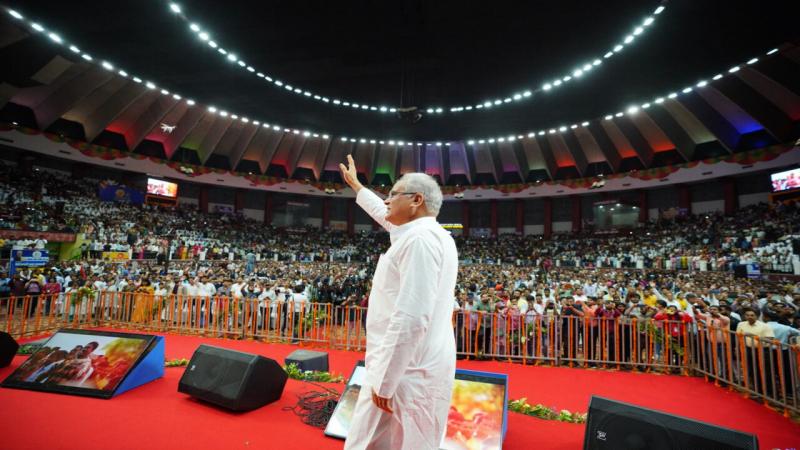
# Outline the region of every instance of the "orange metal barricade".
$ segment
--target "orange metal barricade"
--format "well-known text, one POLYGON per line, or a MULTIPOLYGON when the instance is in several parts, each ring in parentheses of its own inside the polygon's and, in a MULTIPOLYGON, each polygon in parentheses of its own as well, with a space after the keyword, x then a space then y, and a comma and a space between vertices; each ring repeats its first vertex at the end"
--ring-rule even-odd
MULTIPOLYGON (((701 375, 717 384, 782 408, 784 414, 800 412, 800 350, 798 346, 780 345, 698 323, 694 325, 633 318, 615 319, 588 317, 460 310, 454 313, 452 321, 458 356, 469 359, 491 359, 532 364, 566 365, 570 367, 603 366, 611 368, 701 375)), ((275 342, 293 343, 361 351, 365 349, 366 308, 307 302, 303 303, 279 302, 251 298, 166 296, 129 292, 103 292, 79 298, 76 293, 0 298, 0 328, 18 338, 45 334, 61 328, 107 327, 275 342)))

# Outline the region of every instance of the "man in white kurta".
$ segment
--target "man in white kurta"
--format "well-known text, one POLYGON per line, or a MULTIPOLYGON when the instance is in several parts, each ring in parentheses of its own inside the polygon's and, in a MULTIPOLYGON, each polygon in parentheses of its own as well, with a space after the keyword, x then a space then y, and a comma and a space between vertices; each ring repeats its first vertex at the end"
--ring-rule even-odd
MULTIPOLYGON (((435 217, 439 207, 426 208, 424 196, 407 188, 419 185, 420 177, 429 177, 423 174, 408 174, 417 177, 415 182, 399 180, 386 202, 358 183, 352 158, 348 157, 350 166, 342 169, 344 178, 357 192, 357 203, 375 220, 390 232, 391 246, 379 259, 374 276, 367 317, 366 379, 361 389, 345 445, 345 449, 406 449, 413 450, 438 449, 445 432, 455 370, 455 340, 451 322, 458 261, 456 246, 450 234, 439 225, 435 217)), ((441 205, 441 195, 435 180, 430 179, 426 188, 435 187, 441 205)))

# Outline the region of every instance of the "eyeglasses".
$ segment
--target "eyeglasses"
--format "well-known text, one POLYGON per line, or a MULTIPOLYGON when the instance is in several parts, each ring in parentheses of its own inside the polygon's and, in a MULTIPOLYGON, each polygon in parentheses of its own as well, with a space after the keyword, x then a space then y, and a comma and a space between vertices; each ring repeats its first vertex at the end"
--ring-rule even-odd
POLYGON ((399 192, 391 190, 389 193, 388 199, 391 199, 401 195, 414 195, 418 193, 419 192, 399 192))

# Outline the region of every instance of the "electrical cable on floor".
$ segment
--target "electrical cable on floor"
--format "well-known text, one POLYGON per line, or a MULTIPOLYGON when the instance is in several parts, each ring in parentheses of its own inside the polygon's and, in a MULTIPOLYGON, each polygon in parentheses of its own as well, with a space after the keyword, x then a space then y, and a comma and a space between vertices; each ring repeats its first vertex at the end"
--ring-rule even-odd
POLYGON ((303 423, 322 429, 325 428, 333 413, 337 405, 340 393, 335 390, 320 385, 312 382, 306 382, 324 390, 322 391, 313 391, 298 395, 298 402, 292 407, 284 407, 283 410, 290 410, 300 417, 303 423))

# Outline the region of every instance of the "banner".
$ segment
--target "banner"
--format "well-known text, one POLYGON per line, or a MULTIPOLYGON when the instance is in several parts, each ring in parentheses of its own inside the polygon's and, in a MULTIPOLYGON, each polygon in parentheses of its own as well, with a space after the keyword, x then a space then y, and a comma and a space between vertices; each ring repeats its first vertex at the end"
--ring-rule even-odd
POLYGON ((132 204, 142 204, 144 201, 144 197, 143 193, 132 188, 120 185, 108 184, 104 182, 99 185, 99 198, 103 201, 132 204))
POLYGON ((103 251, 100 257, 104 260, 116 261, 125 260, 129 260, 129 253, 126 251, 103 251))
POLYGON ((44 239, 49 242, 74 242, 77 236, 73 233, 44 232, 17 230, 0 230, 0 239, 7 240, 40 239, 44 239))
POLYGON ((49 260, 49 254, 47 250, 39 249, 24 249, 22 250, 12 250, 9 266, 9 274, 13 275, 17 267, 45 267, 49 260))

